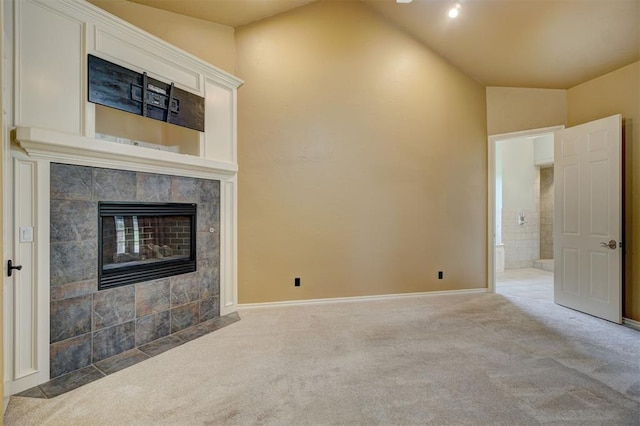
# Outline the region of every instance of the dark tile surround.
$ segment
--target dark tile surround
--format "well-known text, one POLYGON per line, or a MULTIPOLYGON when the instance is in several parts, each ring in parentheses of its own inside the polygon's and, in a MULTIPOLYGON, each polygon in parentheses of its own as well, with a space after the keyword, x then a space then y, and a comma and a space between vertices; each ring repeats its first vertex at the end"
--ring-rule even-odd
MULTIPOLYGON (((219 267, 220 253, 219 229, 220 181, 51 163, 51 261, 50 274, 51 296, 50 375, 52 379, 75 371, 92 372, 86 368, 121 354, 179 333, 219 317, 219 267), (97 224, 99 201, 186 202, 198 204, 197 231, 197 272, 100 291, 97 290, 98 247, 97 224)), ((56 392, 42 388, 47 395, 56 392)))

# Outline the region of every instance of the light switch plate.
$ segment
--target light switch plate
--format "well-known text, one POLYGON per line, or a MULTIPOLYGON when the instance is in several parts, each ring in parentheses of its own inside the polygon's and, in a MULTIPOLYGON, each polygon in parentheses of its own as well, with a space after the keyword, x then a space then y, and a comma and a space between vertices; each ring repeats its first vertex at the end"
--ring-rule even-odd
POLYGON ((19 229, 19 240, 21 243, 26 242, 33 242, 33 235, 34 235, 33 231, 33 227, 29 226, 20 226, 19 229))

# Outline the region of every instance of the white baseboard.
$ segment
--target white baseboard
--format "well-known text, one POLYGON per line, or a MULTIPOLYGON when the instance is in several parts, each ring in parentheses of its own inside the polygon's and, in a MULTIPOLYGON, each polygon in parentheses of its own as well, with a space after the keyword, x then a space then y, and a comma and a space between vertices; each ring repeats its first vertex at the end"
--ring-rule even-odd
POLYGON ((631 328, 633 328, 637 330, 640 330, 640 321, 638 321, 626 318, 623 318, 622 321, 623 324, 631 328))
POLYGON ((404 298, 427 297, 449 295, 474 294, 484 293, 488 292, 488 288, 482 288, 478 289, 471 289, 427 292, 409 293, 392 294, 365 296, 330 298, 286 301, 270 302, 256 303, 238 304, 236 308, 240 309, 273 307, 296 306, 323 304, 361 302, 377 300, 383 300, 404 298))

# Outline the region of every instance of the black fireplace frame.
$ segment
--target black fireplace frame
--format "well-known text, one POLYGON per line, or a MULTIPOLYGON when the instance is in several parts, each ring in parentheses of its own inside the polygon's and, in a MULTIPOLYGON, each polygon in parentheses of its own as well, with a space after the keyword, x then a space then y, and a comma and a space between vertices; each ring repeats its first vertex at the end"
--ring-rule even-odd
POLYGON ((111 288, 193 272, 197 271, 196 252, 197 204, 185 203, 110 202, 109 202, 98 202, 98 290, 105 290, 111 288), (160 262, 121 267, 107 270, 103 270, 103 235, 102 218, 110 216, 188 216, 190 220, 190 254, 188 258, 168 260, 160 262))

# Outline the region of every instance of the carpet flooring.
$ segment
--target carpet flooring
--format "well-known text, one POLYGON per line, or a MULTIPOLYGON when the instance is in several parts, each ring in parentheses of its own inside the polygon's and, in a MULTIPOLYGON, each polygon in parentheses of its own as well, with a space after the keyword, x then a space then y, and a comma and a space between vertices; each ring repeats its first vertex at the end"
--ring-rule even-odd
POLYGON ((432 296, 299 306, 241 309, 239 322, 68 393, 49 400, 12 397, 4 417, 5 425, 246 425, 250 424, 295 425, 364 424, 505 425, 640 425, 640 331, 609 323, 556 305, 546 298, 526 298, 506 291, 501 294, 472 294, 432 296))

